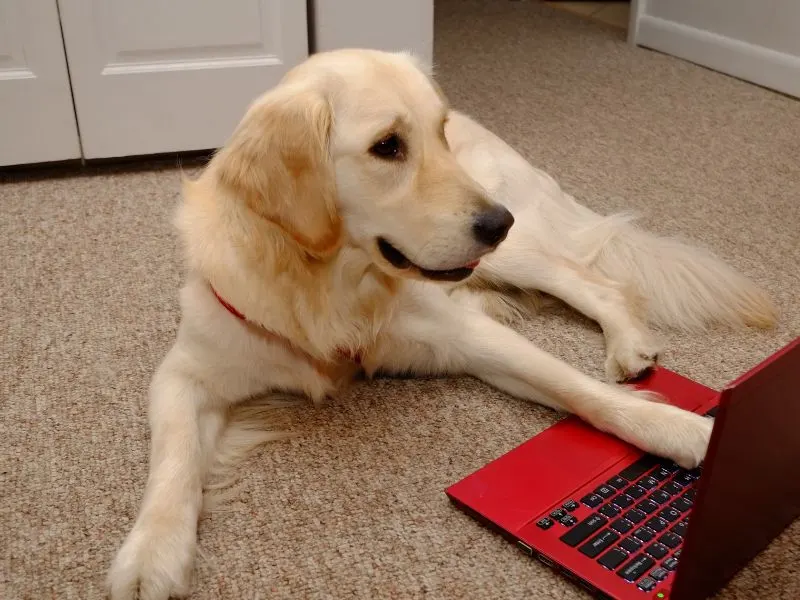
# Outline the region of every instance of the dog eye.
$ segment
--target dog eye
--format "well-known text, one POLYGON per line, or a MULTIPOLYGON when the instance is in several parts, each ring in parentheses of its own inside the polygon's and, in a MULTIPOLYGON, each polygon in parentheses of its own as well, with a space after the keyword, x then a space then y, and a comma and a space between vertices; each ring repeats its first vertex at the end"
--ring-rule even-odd
POLYGON ((377 157, 384 159, 398 159, 403 158, 404 150, 404 146, 402 141, 398 135, 394 134, 390 134, 375 144, 370 149, 370 153, 377 157))

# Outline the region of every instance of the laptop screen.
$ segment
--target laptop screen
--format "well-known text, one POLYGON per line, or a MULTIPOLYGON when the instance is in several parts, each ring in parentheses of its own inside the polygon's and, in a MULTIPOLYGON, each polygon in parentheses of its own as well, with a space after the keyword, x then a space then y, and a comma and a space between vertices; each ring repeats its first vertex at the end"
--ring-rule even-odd
POLYGON ((704 599, 717 591, 740 569, 782 532, 800 513, 800 478, 796 475, 800 460, 800 339, 795 341, 728 387, 723 393, 680 564, 670 597, 675 600, 704 599))

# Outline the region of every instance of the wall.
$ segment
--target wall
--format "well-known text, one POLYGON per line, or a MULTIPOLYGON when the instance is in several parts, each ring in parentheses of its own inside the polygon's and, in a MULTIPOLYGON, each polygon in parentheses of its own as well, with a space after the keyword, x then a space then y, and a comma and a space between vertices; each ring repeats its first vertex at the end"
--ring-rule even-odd
POLYGON ((646 11, 648 15, 706 30, 720 35, 800 57, 800 0, 646 0, 646 11))
POLYGON ((800 98, 800 0, 634 0, 632 7, 633 24, 629 32, 629 39, 632 43, 673 55, 738 78, 800 98))

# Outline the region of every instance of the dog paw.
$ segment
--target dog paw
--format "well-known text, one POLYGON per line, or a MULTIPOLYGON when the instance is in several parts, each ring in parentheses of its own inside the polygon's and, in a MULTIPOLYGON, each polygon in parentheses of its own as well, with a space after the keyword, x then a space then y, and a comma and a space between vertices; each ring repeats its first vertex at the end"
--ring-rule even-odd
POLYGON ((171 527, 167 529, 160 527, 150 527, 137 524, 129 535, 116 557, 109 572, 107 579, 108 597, 112 600, 165 600, 187 596, 189 592, 192 566, 194 561, 196 541, 196 533, 194 527, 171 527))
POLYGON ((713 427, 713 419, 690 412, 668 404, 649 401, 650 397, 646 393, 641 395, 644 401, 635 410, 638 422, 635 427, 637 440, 632 442, 642 449, 653 454, 672 460, 681 467, 689 469, 699 466, 705 458, 713 427))
POLYGON ((605 369, 609 381, 622 382, 631 380, 641 376, 654 367, 661 351, 661 345, 650 332, 643 330, 633 330, 622 336, 609 339, 605 369))
POLYGON ((678 441, 669 442, 668 446, 663 454, 672 460, 681 467, 689 469, 699 466, 703 461, 706 455, 713 427, 713 420, 696 414, 686 412, 681 423, 675 423, 675 429, 673 433, 678 441))

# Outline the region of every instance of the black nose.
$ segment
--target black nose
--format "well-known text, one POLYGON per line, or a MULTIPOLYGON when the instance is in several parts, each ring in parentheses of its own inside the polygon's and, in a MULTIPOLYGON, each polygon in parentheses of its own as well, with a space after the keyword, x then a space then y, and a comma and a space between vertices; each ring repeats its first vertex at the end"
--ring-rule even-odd
POLYGON ((476 215, 473 224, 473 232, 478 241, 489 246, 494 246, 503 241, 514 222, 514 217, 505 207, 498 205, 476 215))

